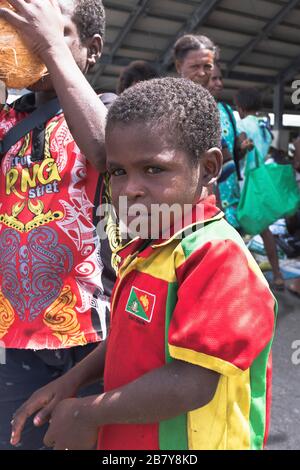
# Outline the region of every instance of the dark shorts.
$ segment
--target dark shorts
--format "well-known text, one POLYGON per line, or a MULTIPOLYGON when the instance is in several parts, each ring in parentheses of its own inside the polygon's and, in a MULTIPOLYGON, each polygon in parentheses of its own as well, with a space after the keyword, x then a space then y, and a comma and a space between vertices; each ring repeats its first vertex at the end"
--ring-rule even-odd
MULTIPOLYGON (((98 344, 92 344, 85 346, 59 350, 45 350, 39 351, 8 349, 6 351, 5 364, 0 364, 0 450, 17 449, 10 445, 11 425, 10 423, 15 412, 34 392, 48 383, 62 375, 79 362, 95 348, 98 344)), ((28 419, 22 435, 22 440, 18 447, 21 450, 33 450, 44 449, 43 439, 48 425, 38 428, 33 425, 32 418, 28 419)), ((99 383, 80 390, 79 396, 84 396, 98 394, 102 392, 102 386, 99 379, 99 383)))

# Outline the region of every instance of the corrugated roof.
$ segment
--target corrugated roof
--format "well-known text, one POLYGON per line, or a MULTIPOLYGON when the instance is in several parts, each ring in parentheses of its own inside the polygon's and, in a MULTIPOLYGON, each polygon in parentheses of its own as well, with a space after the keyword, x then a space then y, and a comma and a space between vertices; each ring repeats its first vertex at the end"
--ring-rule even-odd
POLYGON ((177 37, 188 32, 206 34, 221 47, 221 62, 225 77, 225 86, 224 99, 231 101, 234 91, 241 86, 250 84, 258 86, 264 93, 266 107, 272 110, 272 105, 274 85, 282 80, 286 82, 285 93, 285 110, 297 111, 291 100, 291 92, 290 82, 295 79, 300 79, 300 35, 299 31, 300 19, 300 0, 155 0, 104 0, 107 16, 107 29, 104 55, 95 70, 92 79, 98 89, 111 91, 115 90, 118 77, 124 66, 133 60, 140 59, 152 62, 164 73, 174 72, 172 61, 172 47, 177 37))

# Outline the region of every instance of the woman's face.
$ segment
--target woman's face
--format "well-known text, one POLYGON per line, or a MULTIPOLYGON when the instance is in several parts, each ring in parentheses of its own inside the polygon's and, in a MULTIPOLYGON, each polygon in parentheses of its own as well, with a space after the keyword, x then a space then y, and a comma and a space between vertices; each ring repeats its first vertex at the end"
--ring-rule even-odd
POLYGON ((223 80, 222 73, 219 67, 216 65, 214 68, 212 73, 210 79, 208 86, 208 89, 214 97, 218 100, 220 97, 223 90, 224 85, 223 84, 223 80))
POLYGON ((189 79, 195 83, 201 85, 207 89, 209 82, 214 66, 214 52, 208 49, 190 50, 183 59, 179 61, 176 61, 176 68, 179 75, 183 78, 189 79))

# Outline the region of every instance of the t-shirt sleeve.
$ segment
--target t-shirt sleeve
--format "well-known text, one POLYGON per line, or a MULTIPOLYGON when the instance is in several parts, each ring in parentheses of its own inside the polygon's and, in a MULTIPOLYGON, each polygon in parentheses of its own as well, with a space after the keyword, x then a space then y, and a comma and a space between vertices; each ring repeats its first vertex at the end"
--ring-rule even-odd
POLYGON ((274 330, 276 302, 253 257, 237 244, 230 240, 216 240, 208 243, 188 256, 177 270, 178 285, 177 302, 169 325, 168 342, 170 356, 176 359, 195 364, 215 371, 223 375, 235 375, 247 370, 272 339, 274 330))

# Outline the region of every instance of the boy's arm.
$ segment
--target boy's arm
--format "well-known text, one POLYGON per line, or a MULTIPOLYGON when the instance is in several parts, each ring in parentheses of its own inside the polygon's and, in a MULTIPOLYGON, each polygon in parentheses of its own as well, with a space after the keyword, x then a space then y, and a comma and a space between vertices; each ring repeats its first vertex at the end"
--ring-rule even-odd
POLYGON ((85 386, 99 381, 103 375, 106 350, 106 341, 103 341, 96 347, 94 351, 61 377, 38 390, 16 411, 12 424, 12 438, 11 443, 16 446, 20 440, 23 429, 27 419, 35 413, 38 412, 34 419, 35 426, 41 426, 49 421, 52 412, 59 402, 75 395, 79 389, 85 386))
POLYGON ((121 388, 104 394, 95 400, 92 410, 87 411, 99 426, 114 423, 154 423, 170 419, 185 413, 205 406, 212 400, 218 384, 219 374, 213 371, 185 362, 176 360, 160 369, 156 369, 121 388))
POLYGON ((19 32, 34 53, 38 54, 47 67, 71 132, 82 152, 99 171, 104 172, 106 168, 105 145, 105 125, 106 109, 78 67, 65 41, 64 36, 62 16, 56 0, 47 0, 43 1, 33 0, 29 3, 19 0, 11 0, 10 2, 17 12, 0 9, 0 16, 11 23, 19 32))
POLYGON ((97 382, 103 377, 105 362, 107 340, 104 340, 87 356, 64 375, 77 385, 77 390, 81 388, 97 382))
POLYGON ((64 113, 65 118, 69 128, 77 144, 81 151, 95 168, 100 172, 104 173, 106 169, 105 136, 105 123, 107 111, 105 106, 94 91, 76 64, 70 51, 66 45, 51 49, 44 57, 45 62, 51 75, 52 81, 64 113))
POLYGON ((132 424, 155 423, 172 418, 204 406, 212 400, 218 384, 219 374, 195 365, 176 360, 169 364, 153 371, 124 386, 101 395, 74 400, 66 400, 60 403, 52 414, 50 427, 45 438, 45 444, 56 449, 81 449, 88 448, 93 445, 99 426, 110 424, 132 424))

